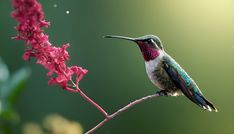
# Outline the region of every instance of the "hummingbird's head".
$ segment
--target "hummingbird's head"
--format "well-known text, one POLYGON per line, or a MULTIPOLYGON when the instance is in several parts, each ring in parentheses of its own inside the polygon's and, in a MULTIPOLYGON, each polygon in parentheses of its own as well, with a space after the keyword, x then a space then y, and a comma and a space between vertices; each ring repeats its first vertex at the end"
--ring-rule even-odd
POLYGON ((132 38, 128 37, 120 36, 106 35, 108 36, 104 36, 104 38, 115 38, 127 40, 135 42, 139 47, 144 57, 145 61, 153 60, 159 56, 161 51, 163 51, 163 46, 161 41, 160 38, 154 35, 147 35, 140 37, 136 38, 132 38))

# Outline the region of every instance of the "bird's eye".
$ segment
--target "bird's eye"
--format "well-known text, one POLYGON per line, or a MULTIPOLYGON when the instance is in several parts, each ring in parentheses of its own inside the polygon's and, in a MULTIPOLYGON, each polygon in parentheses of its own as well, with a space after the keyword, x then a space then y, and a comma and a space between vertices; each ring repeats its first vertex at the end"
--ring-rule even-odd
POLYGON ((154 44, 154 43, 153 39, 148 39, 147 42, 149 44, 154 44))

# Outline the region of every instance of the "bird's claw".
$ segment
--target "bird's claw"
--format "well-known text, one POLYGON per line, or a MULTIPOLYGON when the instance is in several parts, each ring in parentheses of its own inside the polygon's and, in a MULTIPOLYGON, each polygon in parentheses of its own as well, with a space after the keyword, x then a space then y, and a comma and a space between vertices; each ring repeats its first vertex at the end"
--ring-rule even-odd
POLYGON ((169 92, 166 90, 162 90, 155 92, 161 96, 169 96, 169 92))

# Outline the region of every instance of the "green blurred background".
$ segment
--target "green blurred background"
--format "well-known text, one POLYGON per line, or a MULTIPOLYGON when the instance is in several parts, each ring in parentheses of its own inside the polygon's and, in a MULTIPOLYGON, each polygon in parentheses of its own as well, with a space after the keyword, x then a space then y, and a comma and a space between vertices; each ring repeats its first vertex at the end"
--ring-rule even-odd
MULTIPOLYGON (((157 90, 148 79, 145 71, 143 59, 137 46, 130 42, 119 40, 113 40, 103 39, 102 36, 108 34, 122 35, 136 37, 148 34, 153 34, 158 35, 161 39, 167 52, 177 60, 180 64, 197 83, 207 98, 213 102, 219 110, 218 114, 204 111, 192 103, 185 97, 163 97, 148 101, 138 105, 109 122, 97 131, 97 134, 152 134, 156 133, 163 134, 205 134, 209 133, 216 134, 234 134, 234 77, 234 0, 228 0, 127 0, 40 0, 43 6, 47 20, 51 22, 50 28, 46 30, 50 38, 50 41, 58 46, 64 43, 70 43, 71 47, 68 50, 71 56, 70 65, 79 65, 89 70, 89 72, 81 82, 80 86, 83 91, 111 113, 135 99, 153 93, 157 90), (53 7, 55 3, 58 7, 53 7), (70 13, 66 14, 67 9, 70 13)), ((32 75, 28 81, 25 89, 18 100, 16 108, 21 117, 21 122, 14 130, 16 134, 21 133, 21 128, 25 123, 33 121, 40 123, 45 116, 51 113, 57 113, 67 118, 75 121, 79 121, 85 130, 89 129, 102 120, 103 116, 91 105, 78 95, 67 92, 56 86, 48 86, 47 82, 46 71, 43 67, 32 62, 26 62, 21 59, 24 49, 23 42, 18 42, 10 38, 17 34, 13 27, 17 24, 9 15, 12 10, 9 0, 0 0, 0 55, 8 65, 11 71, 13 71, 23 66, 28 66, 32 68, 32 75)))

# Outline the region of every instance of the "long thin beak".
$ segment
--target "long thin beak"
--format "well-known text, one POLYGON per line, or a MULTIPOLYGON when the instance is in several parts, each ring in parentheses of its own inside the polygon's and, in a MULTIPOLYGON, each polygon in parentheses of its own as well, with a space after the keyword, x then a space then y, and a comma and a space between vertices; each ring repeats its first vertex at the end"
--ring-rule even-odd
POLYGON ((114 38, 127 40, 136 42, 135 41, 137 40, 134 38, 126 37, 122 36, 108 35, 102 37, 107 38, 114 38))

